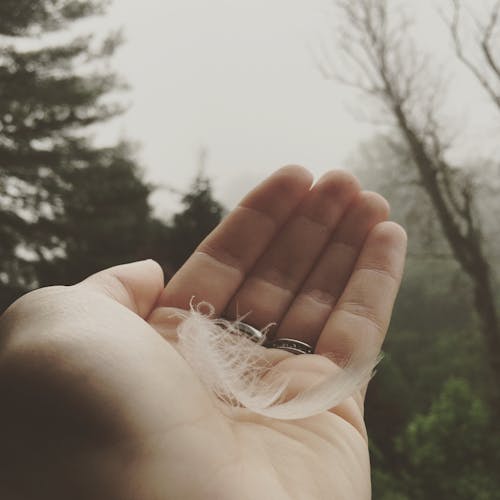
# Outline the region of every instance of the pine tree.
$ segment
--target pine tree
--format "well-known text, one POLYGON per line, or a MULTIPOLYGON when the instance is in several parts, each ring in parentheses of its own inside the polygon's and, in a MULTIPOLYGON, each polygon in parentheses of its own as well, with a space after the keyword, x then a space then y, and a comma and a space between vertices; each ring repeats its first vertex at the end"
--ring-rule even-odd
POLYGON ((64 213, 57 221, 57 232, 61 239, 64 255, 47 260, 42 259, 37 263, 36 270, 40 286, 56 283, 71 284, 79 281, 97 270, 123 263, 150 257, 151 224, 150 207, 147 200, 150 193, 150 187, 139 180, 136 174, 136 165, 131 158, 130 148, 126 143, 108 149, 108 156, 104 155, 104 150, 99 150, 94 161, 83 169, 76 169, 70 173, 68 185, 73 187, 66 200, 64 213))
POLYGON ((182 198, 183 210, 174 215, 167 231, 166 244, 167 260, 172 271, 177 270, 187 259, 203 239, 220 221, 225 213, 221 204, 214 199, 210 180, 200 171, 194 181, 191 188, 182 198))
POLYGON ((141 227, 145 232, 150 221, 150 209, 147 201, 150 189, 142 180, 129 148, 123 144, 112 147, 95 147, 91 135, 92 127, 113 118, 123 110, 109 99, 109 93, 121 87, 119 80, 105 65, 117 47, 120 38, 113 34, 103 40, 90 36, 72 35, 69 29, 75 21, 104 12, 107 2, 103 0, 1 0, 0 5, 0 310, 23 291, 43 284, 72 282, 84 274, 111 264, 141 256, 141 227))

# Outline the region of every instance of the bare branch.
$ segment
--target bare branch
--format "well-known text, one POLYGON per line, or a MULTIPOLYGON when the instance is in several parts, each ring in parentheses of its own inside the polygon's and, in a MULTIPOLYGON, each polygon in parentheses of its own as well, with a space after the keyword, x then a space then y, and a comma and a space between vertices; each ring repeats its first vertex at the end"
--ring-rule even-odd
POLYGON ((491 48, 491 40, 493 33, 495 29, 499 24, 500 10, 500 0, 495 4, 490 14, 490 20, 484 31, 484 36, 481 45, 483 52, 488 63, 499 79, 500 77, 500 64, 496 60, 491 48))
MULTIPOLYGON (((396 139, 393 143, 395 148, 401 148, 402 140, 410 158, 409 164, 415 169, 422 187, 428 195, 444 236, 449 243, 453 256, 474 283, 475 306, 481 321, 481 328, 490 354, 490 365, 496 377, 500 377, 500 322, 495 307, 491 273, 483 248, 479 220, 474 212, 475 188, 463 170, 457 169, 448 159, 446 154, 450 144, 439 119, 439 108, 434 83, 443 80, 441 75, 437 78, 428 76, 427 58, 423 57, 419 63, 407 24, 400 15, 389 10, 390 0, 337 0, 336 4, 341 14, 343 27, 340 49, 346 63, 345 73, 332 75, 337 79, 362 90, 378 103, 385 106, 387 123, 394 125, 396 139)), ((449 27, 453 38, 457 55, 469 68, 500 108, 500 93, 493 84, 492 75, 484 72, 482 67, 466 55, 460 33, 461 5, 459 0, 451 0, 454 7, 449 27)), ((499 67, 493 54, 491 41, 500 16, 500 0, 497 4, 482 35, 483 60, 494 74, 499 67)))
MULTIPOLYGON (((493 85, 487 75, 486 70, 476 63, 469 57, 465 53, 465 51, 460 33, 460 25, 462 8, 460 0, 451 0, 453 7, 452 19, 447 23, 454 43, 456 55, 459 59, 472 73, 494 102, 500 109, 500 90, 493 85)), ((492 52, 490 43, 494 31, 498 24, 500 13, 500 1, 498 1, 490 13, 490 20, 486 27, 482 26, 477 20, 476 23, 481 34, 480 39, 477 41, 481 48, 487 64, 500 81, 500 68, 492 52)))

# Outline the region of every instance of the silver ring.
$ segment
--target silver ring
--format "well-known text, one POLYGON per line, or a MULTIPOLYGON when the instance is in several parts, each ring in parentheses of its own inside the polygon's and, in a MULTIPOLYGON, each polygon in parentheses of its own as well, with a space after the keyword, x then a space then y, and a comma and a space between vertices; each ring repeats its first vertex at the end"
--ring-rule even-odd
MULTIPOLYGON (((313 354, 313 347, 304 342, 288 338, 279 338, 271 341, 264 346, 268 348, 273 348, 282 349, 295 354, 313 354)), ((237 329, 251 340, 258 344, 262 345, 266 340, 266 336, 258 329, 246 323, 240 321, 234 324, 237 329)))
POLYGON ((271 348, 276 348, 285 350, 294 354, 312 354, 313 350, 312 346, 304 342, 298 340, 286 338, 277 338, 270 342, 266 347, 271 348))
POLYGON ((266 338, 265 334, 258 329, 244 322, 239 321, 234 324, 237 329, 251 340, 258 344, 262 345, 266 338))

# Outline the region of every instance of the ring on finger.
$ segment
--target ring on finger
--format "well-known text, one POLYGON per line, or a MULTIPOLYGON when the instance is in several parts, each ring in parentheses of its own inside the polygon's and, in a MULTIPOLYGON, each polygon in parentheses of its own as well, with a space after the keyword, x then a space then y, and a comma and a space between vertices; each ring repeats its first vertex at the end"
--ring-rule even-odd
POLYGON ((235 325, 238 330, 256 343, 262 345, 268 348, 273 348, 285 350, 294 354, 313 354, 313 347, 303 341, 287 338, 277 338, 266 343, 266 335, 258 329, 244 322, 238 321, 235 325))

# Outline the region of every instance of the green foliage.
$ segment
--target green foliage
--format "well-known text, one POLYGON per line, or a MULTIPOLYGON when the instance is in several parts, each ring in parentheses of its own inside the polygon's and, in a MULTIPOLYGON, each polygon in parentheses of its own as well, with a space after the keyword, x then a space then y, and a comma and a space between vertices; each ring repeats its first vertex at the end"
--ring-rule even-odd
POLYGON ((43 35, 46 30, 59 30, 86 16, 101 13, 107 2, 90 0, 43 0, 39 1, 7 0, 0 4, 0 78, 0 268, 0 310, 27 289, 46 284, 73 282, 88 274, 109 265, 134 259, 146 251, 148 231, 152 224, 148 202, 149 188, 142 180, 130 147, 124 144, 103 148, 95 147, 90 138, 90 126, 103 123, 121 111, 121 106, 106 97, 120 85, 116 76, 103 65, 116 49, 118 39, 114 34, 100 42, 90 35, 69 39, 67 34, 48 43, 43 35), (16 36, 31 37, 37 35, 36 44, 17 43, 16 36))
POLYGON ((196 178, 189 192, 182 197, 183 210, 175 215, 172 220, 167 235, 167 258, 172 267, 177 270, 195 249, 201 241, 220 221, 224 213, 224 207, 213 198, 210 180, 200 172, 196 178))
POLYGON ((413 500, 412 497, 400 492, 400 488, 403 488, 386 469, 373 465, 372 468, 372 482, 373 486, 372 497, 377 500, 413 500))
MULTIPOLYGON (((371 383, 367 394, 366 411, 367 426, 373 443, 384 458, 384 463, 379 465, 381 470, 394 472, 395 478, 405 468, 405 462, 396 448, 396 440, 417 413, 427 412, 432 404, 440 395, 443 383, 451 377, 461 377, 467 379, 478 394, 485 397, 487 389, 487 368, 484 363, 483 343, 475 325, 467 286, 458 286, 455 267, 451 262, 418 262, 410 261, 401 291, 394 310, 393 319, 384 347, 385 354, 371 383)), ((378 479, 374 477, 375 486, 378 479)))
POLYGON ((58 218, 54 227, 54 234, 64 252, 64 256, 47 260, 41 258, 36 267, 38 280, 41 286, 54 283, 69 284, 77 282, 96 271, 118 264, 149 257, 150 235, 150 207, 148 201, 150 189, 139 177, 136 165, 133 161, 127 143, 113 148, 95 150, 95 161, 84 168, 71 170, 66 174, 65 179, 68 191, 65 195, 64 213, 58 218))
POLYGON ((442 383, 452 376, 465 378, 471 382, 475 390, 481 391, 488 372, 484 364, 484 345, 476 324, 468 283, 453 261, 418 260, 409 258, 404 279, 394 312, 390 331, 383 349, 392 355, 392 360, 397 364, 403 377, 409 382, 415 403, 415 411, 425 411, 440 393, 442 383))
POLYGON ((486 405, 474 392, 465 380, 453 378, 445 383, 440 395, 427 413, 416 415, 398 441, 399 451, 405 454, 409 461, 407 480, 412 496, 415 500, 446 498, 460 500, 478 499, 491 500, 500 498, 500 480, 498 476, 500 432, 495 426, 491 413, 486 405))
MULTIPOLYGON (((494 486, 500 488, 497 478, 500 460, 496 457, 496 466, 486 467, 489 451, 482 447, 472 450, 462 434, 465 424, 476 429, 471 435, 475 441, 485 444, 492 436, 492 432, 480 417, 465 413, 461 405, 480 408, 489 413, 493 410, 485 403, 492 391, 483 338, 479 332, 470 282, 454 259, 425 192, 418 181, 407 147, 393 138, 378 136, 363 145, 352 160, 364 185, 383 194, 390 202, 395 219, 405 226, 409 237, 409 254, 404 278, 384 347, 385 355, 367 393, 366 412, 367 426, 371 440, 373 496, 375 500, 406 499, 432 499, 493 498, 494 486), (460 434, 455 440, 457 450, 452 451, 445 442, 452 439, 453 433, 460 434), (439 462, 437 456, 446 457, 439 462)), ((484 229, 492 228, 490 211, 486 209, 498 198, 485 191, 479 199, 479 207, 486 215, 484 229)), ((490 243, 495 241, 494 233, 490 230, 484 233, 490 243)), ((491 184, 489 169, 484 171, 484 184, 491 184)), ((499 269, 499 262, 492 252, 491 265, 499 269)))
POLYGON ((0 33, 5 35, 18 36, 37 33, 41 31, 59 29, 65 26, 68 22, 94 14, 101 13, 107 1, 99 0, 90 1, 85 0, 3 0, 0 3, 0 33))

